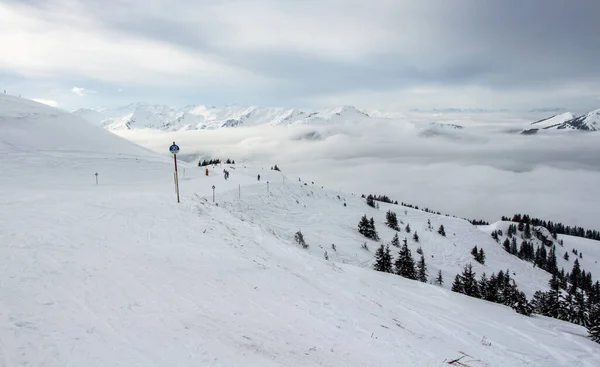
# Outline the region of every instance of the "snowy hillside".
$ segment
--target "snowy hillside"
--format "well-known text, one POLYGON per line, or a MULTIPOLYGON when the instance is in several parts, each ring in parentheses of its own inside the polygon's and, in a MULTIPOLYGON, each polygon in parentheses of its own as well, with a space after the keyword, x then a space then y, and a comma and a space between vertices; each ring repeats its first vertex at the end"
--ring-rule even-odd
POLYGON ((225 127, 266 125, 328 124, 369 119, 369 115, 351 106, 345 106, 329 110, 315 111, 308 111, 295 109, 230 106, 222 108, 202 106, 188 106, 183 108, 138 103, 112 109, 101 109, 97 110, 83 109, 77 110, 73 113, 109 130, 120 130, 148 128, 169 131, 215 129, 225 127))
MULTIPOLYGON (((0 141, 2 177, 0 181, 0 298, 0 366, 40 365, 57 366, 446 366, 455 359, 467 366, 600 366, 600 347, 588 339, 584 327, 541 316, 523 317, 507 307, 448 291, 453 276, 469 261, 477 273, 509 268, 520 288, 527 293, 546 286, 549 274, 505 252, 490 234, 466 221, 382 203, 379 209, 369 207, 361 197, 339 192, 254 164, 210 167, 208 177, 203 169, 180 163, 181 204, 176 204, 171 157, 153 154, 75 117, 35 103, 0 95, 0 141), (371 270, 376 243, 357 233, 356 227, 362 214, 374 217, 382 241, 388 242, 394 232, 383 225, 388 208, 420 235, 419 245, 402 228, 400 238, 406 237, 413 254, 420 244, 425 254, 431 278, 441 269, 446 283, 441 287, 371 270), (469 251, 476 245, 485 249, 488 258, 483 266, 473 261, 469 251), (292 239, 297 230, 303 231, 309 247, 305 250, 292 239), (428 229, 428 219, 436 229, 442 223, 446 228, 446 238, 428 229), (224 180, 222 169, 230 170, 230 179, 224 180), (99 172, 99 185, 95 183, 94 172, 99 172), (77 135, 70 132, 78 124, 77 135), (366 241, 369 251, 360 247, 366 241)), ((564 238, 564 246, 582 246, 588 267, 599 254, 587 240, 564 238)))
POLYGON ((598 109, 577 117, 569 112, 557 115, 532 123, 530 127, 523 130, 523 134, 535 134, 539 129, 548 130, 571 130, 594 131, 600 130, 600 109, 598 109))
POLYGON ((556 115, 549 118, 538 121, 531 124, 532 127, 542 129, 552 128, 572 119, 576 116, 569 112, 556 115))

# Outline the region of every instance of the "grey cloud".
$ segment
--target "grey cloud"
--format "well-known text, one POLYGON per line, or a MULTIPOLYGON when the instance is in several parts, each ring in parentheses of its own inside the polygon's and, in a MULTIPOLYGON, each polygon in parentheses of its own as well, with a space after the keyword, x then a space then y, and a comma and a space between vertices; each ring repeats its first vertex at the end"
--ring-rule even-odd
MULTIPOLYGON (((287 14, 313 14, 323 25, 340 14, 351 15, 355 25, 372 24, 391 34, 388 43, 359 61, 327 60, 313 54, 275 49, 259 51, 233 48, 213 41, 231 30, 215 16, 213 7, 226 1, 187 1, 181 0, 136 2, 125 0, 88 0, 81 3, 87 14, 111 29, 153 39, 157 39, 207 53, 260 75, 278 80, 277 94, 292 96, 341 92, 357 89, 370 89, 380 91, 404 89, 429 84, 447 86, 476 85, 501 90, 538 89, 559 89, 566 85, 577 83, 600 83, 600 24, 597 20, 600 4, 595 0, 568 2, 557 0, 520 1, 508 0, 487 2, 468 0, 435 3, 419 1, 397 2, 384 0, 367 5, 358 1, 254 1, 254 5, 267 4, 287 14)), ((46 1, 26 0, 31 5, 59 4, 60 0, 46 1)), ((298 31, 311 32, 298 24, 298 31)), ((340 34, 340 42, 345 42, 344 36, 340 34)), ((591 96, 587 102, 593 108, 591 96)))

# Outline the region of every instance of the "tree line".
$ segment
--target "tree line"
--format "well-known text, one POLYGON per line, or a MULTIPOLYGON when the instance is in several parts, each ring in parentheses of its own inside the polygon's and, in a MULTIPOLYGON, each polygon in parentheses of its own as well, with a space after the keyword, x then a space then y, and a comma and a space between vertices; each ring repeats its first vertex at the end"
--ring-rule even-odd
POLYGON ((526 214, 516 214, 511 217, 502 216, 502 221, 509 221, 537 226, 545 227, 551 233, 555 236, 558 234, 568 235, 578 237, 586 238, 600 241, 600 231, 587 229, 577 226, 569 226, 559 222, 548 221, 533 217, 526 214))

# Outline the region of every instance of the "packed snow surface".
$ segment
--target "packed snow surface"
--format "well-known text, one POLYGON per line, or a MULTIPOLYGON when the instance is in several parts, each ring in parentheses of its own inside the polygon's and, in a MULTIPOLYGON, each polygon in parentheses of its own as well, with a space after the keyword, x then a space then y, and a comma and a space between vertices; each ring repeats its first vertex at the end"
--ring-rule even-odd
MULTIPOLYGON (((367 207, 358 196, 329 190, 302 178, 288 176, 257 164, 211 167, 207 177, 204 169, 180 163, 181 204, 176 204, 172 158, 153 154, 80 119, 32 102, 0 96, 0 250, 0 366, 437 366, 448 366, 448 361, 460 358, 467 366, 600 366, 600 347, 586 338, 585 328, 545 317, 525 317, 506 307, 450 292, 447 288, 465 263, 471 261, 469 250, 475 245, 483 247, 489 256, 485 266, 474 266, 477 273, 510 268, 520 288, 530 294, 535 288, 544 287, 549 275, 503 252, 488 233, 462 220, 384 204, 379 210, 367 207), (447 283, 440 287, 370 270, 376 243, 363 239, 355 230, 362 213, 374 217, 382 239, 389 242, 393 233, 382 226, 386 210, 392 208, 419 233, 432 278, 440 268, 447 283), (446 226, 446 239, 426 229, 426 220, 446 226), (301 229, 310 247, 305 250, 293 241, 293 233, 301 229), (230 170, 230 180, 224 180, 222 169, 230 170), (359 246, 368 241, 369 252, 359 246), (79 133, 69 133, 75 124, 79 133)), ((585 257, 598 259, 598 250, 586 243, 585 257)), ((579 246, 580 239, 572 243, 565 237, 565 246, 579 246)), ((419 246, 408 237, 412 250, 419 246)))

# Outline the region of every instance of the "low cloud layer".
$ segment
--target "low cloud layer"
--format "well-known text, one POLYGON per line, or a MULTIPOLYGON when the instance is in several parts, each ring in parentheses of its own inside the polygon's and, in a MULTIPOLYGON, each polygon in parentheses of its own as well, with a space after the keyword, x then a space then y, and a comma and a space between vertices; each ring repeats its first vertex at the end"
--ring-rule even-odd
POLYGON ((596 87, 600 82, 600 23, 596 20, 600 4, 592 0, 570 2, 551 0, 485 2, 466 0, 448 2, 328 0, 315 1, 269 0, 227 1, 154 0, 140 2, 128 0, 9 0, 0 4, 0 46, 12 52, 0 54, 0 71, 7 88, 17 94, 34 94, 59 101, 61 105, 76 107, 143 101, 181 105, 190 103, 304 106, 327 106, 350 103, 366 108, 406 109, 443 107, 528 109, 561 106, 579 112, 599 107, 600 95, 596 87), (99 92, 81 99, 69 92, 73 85, 99 92))
POLYGON ((600 180, 600 135, 592 133, 556 134, 552 133, 530 136, 508 134, 502 129, 483 128, 487 123, 459 130, 442 127, 417 126, 409 122, 381 120, 368 128, 352 124, 322 127, 307 126, 242 128, 187 132, 123 131, 120 135, 160 152, 165 152, 172 141, 177 141, 183 157, 195 164, 200 157, 230 157, 239 162, 252 162, 267 167, 278 164, 287 175, 298 175, 330 188, 359 194, 365 191, 388 194, 400 200, 460 215, 494 220, 514 212, 528 212, 542 217, 595 227, 600 211, 596 204, 600 196, 595 187, 600 180))

